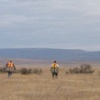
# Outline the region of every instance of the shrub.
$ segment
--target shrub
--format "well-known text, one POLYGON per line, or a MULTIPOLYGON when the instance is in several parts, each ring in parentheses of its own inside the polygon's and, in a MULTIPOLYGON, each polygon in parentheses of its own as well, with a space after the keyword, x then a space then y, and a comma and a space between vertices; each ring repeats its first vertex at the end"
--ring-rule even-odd
POLYGON ((72 69, 70 67, 69 72, 72 73, 93 73, 94 71, 93 69, 92 71, 92 66, 88 64, 82 64, 82 66, 81 64, 79 68, 77 67, 76 67, 72 69))
POLYGON ((36 74, 41 74, 42 73, 42 69, 33 69, 33 73, 36 74))
POLYGON ((31 74, 32 73, 32 69, 23 68, 20 70, 21 74, 31 74))
POLYGON ((68 74, 70 72, 67 71, 64 73, 68 74))
POLYGON ((42 69, 31 69, 23 68, 20 70, 21 74, 41 74, 42 73, 42 69))
POLYGON ((0 72, 4 73, 7 72, 7 68, 5 67, 1 67, 0 70, 0 72))
MULTIPOLYGON (((6 67, 1 67, 0 70, 1 73, 5 73, 8 72, 8 68, 6 67)), ((12 70, 13 73, 18 73, 20 71, 16 70, 12 70)))
MULTIPOLYGON (((27 75, 28 74, 41 74, 42 73, 42 69, 34 68, 36 69, 26 68, 22 68, 20 69, 12 70, 13 73, 19 73, 27 75)), ((0 71, 1 73, 5 73, 8 72, 8 68, 4 67, 0 67, 0 71)))
POLYGON ((84 72, 85 73, 93 73, 94 71, 93 69, 92 71, 92 66, 88 64, 82 64, 84 65, 80 65, 80 70, 84 72))

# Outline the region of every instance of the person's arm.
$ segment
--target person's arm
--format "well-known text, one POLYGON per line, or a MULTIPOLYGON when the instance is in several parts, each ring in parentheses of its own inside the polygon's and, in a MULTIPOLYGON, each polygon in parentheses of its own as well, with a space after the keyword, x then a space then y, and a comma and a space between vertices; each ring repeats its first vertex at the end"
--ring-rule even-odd
POLYGON ((6 69, 8 66, 8 62, 6 65, 6 69))
POLYGON ((14 64, 13 65, 15 71, 16 69, 16 68, 14 64))
POLYGON ((59 67, 59 65, 57 64, 58 69, 59 67))
POLYGON ((57 69, 59 73, 59 65, 57 63, 57 69))
POLYGON ((52 73, 52 66, 51 64, 50 70, 52 73))

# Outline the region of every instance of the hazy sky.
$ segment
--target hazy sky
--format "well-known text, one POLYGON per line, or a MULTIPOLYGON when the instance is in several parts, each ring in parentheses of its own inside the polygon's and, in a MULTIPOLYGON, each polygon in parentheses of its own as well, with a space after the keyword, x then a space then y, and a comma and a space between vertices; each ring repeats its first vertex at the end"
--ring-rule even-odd
POLYGON ((48 48, 73 49, 94 50, 100 50, 100 0, 0 0, 0 48, 19 48, 19 47, 23 48, 28 47, 33 48, 37 47, 48 48))

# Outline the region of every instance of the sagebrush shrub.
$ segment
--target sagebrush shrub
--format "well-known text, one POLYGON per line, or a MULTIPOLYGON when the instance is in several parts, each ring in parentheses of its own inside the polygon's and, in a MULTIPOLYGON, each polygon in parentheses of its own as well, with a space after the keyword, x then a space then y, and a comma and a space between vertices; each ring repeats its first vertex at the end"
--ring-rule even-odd
POLYGON ((21 74, 41 74, 42 73, 42 69, 37 69, 39 68, 35 69, 37 68, 33 69, 28 68, 30 69, 27 68, 23 68, 20 70, 21 74))
POLYGON ((80 65, 80 67, 70 68, 69 71, 71 73, 93 73, 94 71, 93 69, 92 71, 92 66, 89 64, 84 64, 80 65))

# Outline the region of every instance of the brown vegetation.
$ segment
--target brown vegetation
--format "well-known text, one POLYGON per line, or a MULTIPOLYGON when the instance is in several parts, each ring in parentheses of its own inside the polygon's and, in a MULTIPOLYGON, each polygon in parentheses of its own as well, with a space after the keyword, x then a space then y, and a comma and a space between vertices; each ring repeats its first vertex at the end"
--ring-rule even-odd
MULTIPOLYGON (((94 70, 93 70, 91 65, 89 64, 84 64, 80 65, 80 67, 71 68, 70 67, 69 72, 74 74, 83 73, 89 74, 94 72, 94 70)), ((67 71, 66 72, 67 74, 67 71)))
POLYGON ((21 68, 23 69, 19 70, 21 74, 26 74, 24 75, 31 74, 41 74, 42 73, 42 69, 37 68, 33 69, 29 68, 21 68))
POLYGON ((8 78, 6 73, 1 73, 0 76, 0 100, 99 100, 100 98, 100 81, 100 77, 97 72, 98 72, 98 69, 95 69, 95 72, 92 74, 65 74, 65 72, 66 68, 62 68, 64 67, 60 68, 58 78, 56 79, 52 79, 52 76, 49 68, 42 68, 43 72, 43 73, 39 75, 35 74, 23 75, 16 73, 15 73, 10 77, 8 78))

